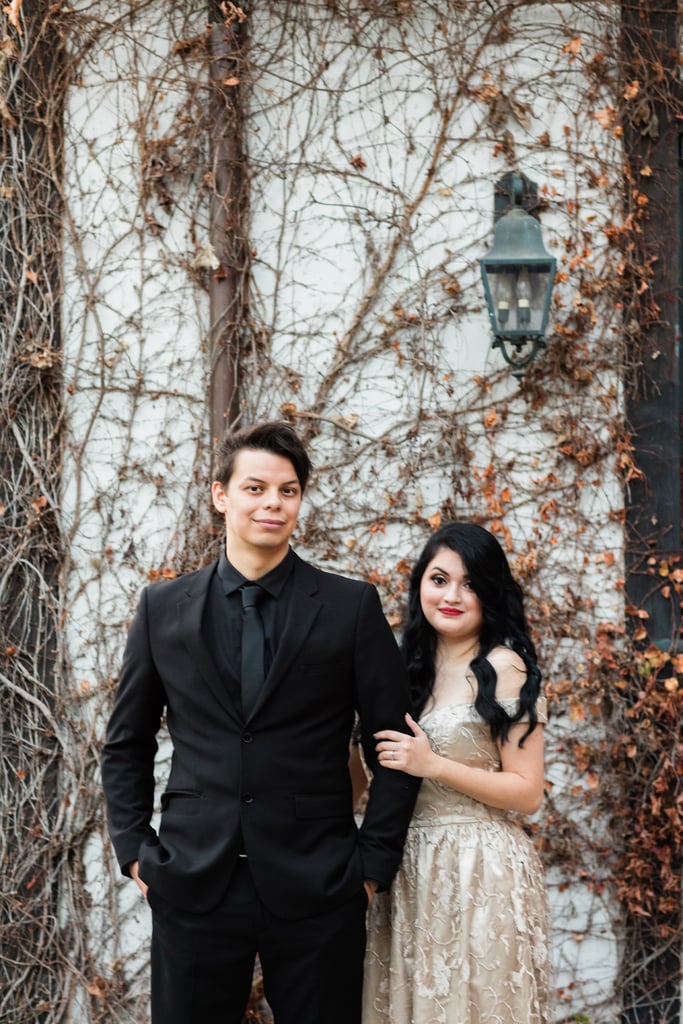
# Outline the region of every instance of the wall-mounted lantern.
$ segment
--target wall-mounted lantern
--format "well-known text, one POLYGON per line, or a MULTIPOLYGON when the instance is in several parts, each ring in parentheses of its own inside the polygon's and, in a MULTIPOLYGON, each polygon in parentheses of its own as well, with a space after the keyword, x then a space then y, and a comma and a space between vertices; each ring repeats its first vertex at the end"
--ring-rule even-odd
POLYGON ((515 370, 517 376, 533 360, 540 349, 545 347, 545 334, 555 275, 556 261, 546 250, 543 244, 540 224, 530 211, 538 204, 536 186, 522 175, 513 172, 496 183, 495 214, 496 223, 492 248, 480 263, 490 322, 494 337, 493 348, 500 348, 504 358, 515 370))

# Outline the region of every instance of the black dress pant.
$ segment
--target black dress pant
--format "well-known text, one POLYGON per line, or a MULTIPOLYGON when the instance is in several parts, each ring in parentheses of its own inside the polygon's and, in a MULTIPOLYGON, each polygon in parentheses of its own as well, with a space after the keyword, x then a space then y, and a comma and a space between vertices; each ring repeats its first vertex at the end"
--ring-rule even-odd
POLYGON ((256 892, 246 859, 240 859, 222 903, 209 913, 193 914, 181 911, 151 892, 148 897, 153 917, 152 952, 152 1024, 241 1024, 248 1001, 256 953, 260 956, 265 994, 277 1024, 360 1024, 361 996, 365 939, 365 915, 367 903, 364 889, 342 906, 319 915, 293 921, 274 916, 263 905, 256 892))

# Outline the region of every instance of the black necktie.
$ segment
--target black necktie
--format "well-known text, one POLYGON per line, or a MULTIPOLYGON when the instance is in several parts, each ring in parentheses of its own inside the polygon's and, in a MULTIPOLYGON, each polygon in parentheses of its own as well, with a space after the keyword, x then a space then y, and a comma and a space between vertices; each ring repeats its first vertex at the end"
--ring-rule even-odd
POLYGON ((256 584, 245 584, 241 588, 243 610, 241 652, 241 673, 242 703, 244 718, 248 719, 254 708, 265 678, 265 638, 262 620, 257 606, 264 595, 262 588, 256 584))

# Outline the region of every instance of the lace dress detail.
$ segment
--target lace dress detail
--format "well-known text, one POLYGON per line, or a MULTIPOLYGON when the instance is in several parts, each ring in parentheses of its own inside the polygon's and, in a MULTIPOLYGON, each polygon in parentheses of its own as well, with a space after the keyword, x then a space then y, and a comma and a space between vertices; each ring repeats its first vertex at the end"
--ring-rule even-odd
MULTIPOLYGON (((529 837, 507 812, 488 807, 432 780, 423 780, 405 845, 402 864, 390 892, 377 895, 369 911, 362 1024, 548 1024, 550 1018, 549 916, 546 890, 541 863, 529 837)), ((420 722, 438 754, 491 771, 501 771, 499 752, 486 725, 471 704, 449 704, 424 713, 420 722)), ((545 700, 537 704, 539 722, 547 722, 545 700)), ((502 700, 506 710, 513 714, 517 700, 502 700)))

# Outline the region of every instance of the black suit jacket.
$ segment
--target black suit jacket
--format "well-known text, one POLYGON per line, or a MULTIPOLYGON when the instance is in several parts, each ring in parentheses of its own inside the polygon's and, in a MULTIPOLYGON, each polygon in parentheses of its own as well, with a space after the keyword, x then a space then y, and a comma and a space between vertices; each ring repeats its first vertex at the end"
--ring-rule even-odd
POLYGON ((399 864, 419 780, 377 765, 372 734, 382 728, 406 730, 403 714, 409 709, 406 674, 374 586, 317 570, 296 557, 289 610, 282 638, 255 710, 246 723, 202 638, 202 617, 214 565, 144 591, 129 632, 118 690, 103 752, 102 771, 111 837, 123 871, 137 858, 142 879, 165 899, 182 909, 203 912, 220 902, 235 865, 242 837, 259 896, 272 912, 290 919, 316 914, 349 900, 369 877, 388 887, 399 864), (354 820, 348 767, 348 744, 356 709, 363 724, 365 757, 374 773, 366 814, 359 831, 354 820), (170 776, 163 796, 158 834, 153 827, 155 738, 165 711, 173 749, 170 776))

